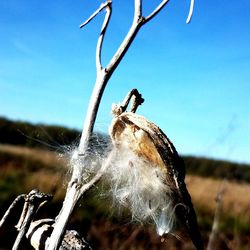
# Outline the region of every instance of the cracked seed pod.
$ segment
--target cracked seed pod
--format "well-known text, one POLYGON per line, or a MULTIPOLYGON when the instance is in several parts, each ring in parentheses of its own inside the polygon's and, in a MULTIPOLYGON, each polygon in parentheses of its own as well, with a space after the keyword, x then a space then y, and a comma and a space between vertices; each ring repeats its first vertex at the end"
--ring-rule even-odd
POLYGON ((184 181, 185 175, 185 168, 183 160, 180 158, 173 144, 162 131, 158 126, 141 116, 131 112, 116 113, 116 115, 110 127, 110 134, 114 148, 115 156, 108 171, 111 179, 113 195, 118 202, 131 210, 133 218, 140 221, 149 220, 154 221, 159 235, 170 233, 177 236, 179 231, 182 235, 189 235, 197 249, 203 249, 203 245, 199 231, 195 212, 187 189, 184 181))
MULTIPOLYGON (((35 250, 44 249, 48 246, 50 238, 50 236, 54 228, 54 223, 56 222, 52 219, 46 218, 48 219, 42 219, 35 221, 32 222, 26 235, 27 239, 29 240, 31 245, 35 250)), ((66 230, 65 234, 60 247, 59 246, 59 250, 92 250, 92 249, 86 241, 81 237, 77 231, 73 230, 66 230)))

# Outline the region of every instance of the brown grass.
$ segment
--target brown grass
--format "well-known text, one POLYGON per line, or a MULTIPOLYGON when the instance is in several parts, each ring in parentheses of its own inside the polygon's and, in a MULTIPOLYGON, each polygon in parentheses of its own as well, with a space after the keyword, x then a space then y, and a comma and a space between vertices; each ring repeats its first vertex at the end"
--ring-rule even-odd
MULTIPOLYGON (((215 209, 216 204, 215 199, 222 185, 225 191, 223 198, 223 205, 224 211, 231 215, 243 217, 247 215, 250 217, 250 200, 249 196, 250 192, 250 185, 248 184, 238 183, 230 181, 217 180, 210 178, 206 178, 188 175, 186 178, 186 183, 194 204, 204 207, 213 214, 215 209)), ((19 146, 7 145, 0 145, 0 151, 14 154, 15 155, 20 155, 31 160, 41 161, 43 164, 51 166, 58 166, 58 169, 54 169, 58 174, 54 176, 41 169, 31 177, 27 186, 31 187, 43 188, 46 192, 58 185, 65 185, 65 179, 62 175, 66 169, 66 161, 63 157, 59 157, 57 153, 50 151, 40 149, 36 149, 19 146)))
POLYGON ((243 217, 247 216, 250 217, 250 185, 246 184, 238 183, 230 181, 216 180, 209 178, 205 178, 194 176, 187 176, 186 181, 187 186, 190 193, 192 197, 193 202, 207 208, 208 210, 212 212, 215 210, 216 203, 215 199, 223 184, 224 191, 223 200, 223 211, 232 216, 236 216, 243 217))
MULTIPOLYGON (((209 219, 210 223, 206 229, 202 232, 206 242, 210 231, 216 205, 215 199, 223 183, 225 191, 223 198, 223 216, 222 220, 232 217, 234 221, 238 220, 239 222, 250 223, 250 184, 246 184, 219 180, 194 176, 186 176, 186 183, 192 198, 194 205, 198 212, 198 216, 203 218, 204 214, 209 219)), ((96 249, 105 249, 105 245, 111 249, 167 249, 181 249, 192 249, 189 242, 180 242, 170 238, 163 243, 159 237, 154 232, 153 227, 138 227, 138 225, 122 224, 120 222, 114 223, 110 221, 106 217, 102 220, 97 219, 90 219, 86 226, 80 219, 78 223, 82 224, 79 231, 86 230, 85 234, 96 249)), ((66 180, 65 176, 66 164, 65 159, 59 158, 57 153, 39 149, 34 149, 16 146, 0 145, 0 152, 4 152, 18 156, 26 157, 28 160, 39 161, 43 163, 44 169, 39 168, 34 171, 29 172, 29 168, 15 168, 6 169, 4 165, 0 166, 0 174, 2 180, 10 174, 15 174, 15 170, 21 172, 23 180, 22 182, 17 175, 18 181, 10 185, 9 191, 13 193, 14 185, 20 182, 28 193, 31 189, 38 188, 41 192, 53 193, 54 197, 53 201, 60 205, 65 194, 66 180), (6 172, 3 176, 4 171, 6 172)), ((236 232, 233 227, 229 227, 230 233, 221 231, 222 235, 221 242, 227 242, 228 248, 217 248, 220 249, 245 249, 240 247, 249 245, 250 239, 247 229, 242 237, 240 230, 236 232)), ((85 199, 83 203, 84 207, 75 209, 82 213, 88 213, 87 208, 93 213, 97 206, 89 204, 85 199)), ((107 208, 107 205, 101 203, 103 211, 107 208)), ((18 188, 17 193, 20 193, 18 188)), ((204 228, 201 223, 201 228, 204 228)))
POLYGON ((64 159, 57 154, 51 151, 41 149, 37 149, 20 146, 6 145, 0 144, 0 150, 1 152, 12 153, 12 154, 24 157, 27 157, 28 159, 41 161, 43 164, 48 165, 60 165, 64 164, 65 166, 65 159, 64 159))

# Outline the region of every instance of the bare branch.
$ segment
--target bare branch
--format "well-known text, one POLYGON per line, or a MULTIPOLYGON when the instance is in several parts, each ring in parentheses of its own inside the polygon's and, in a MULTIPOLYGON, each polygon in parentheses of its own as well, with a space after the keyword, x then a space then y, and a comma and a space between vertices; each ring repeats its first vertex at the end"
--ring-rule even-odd
POLYGON ((194 4, 194 0, 190 0, 190 5, 188 17, 187 16, 186 23, 189 24, 190 22, 193 14, 194 4))
POLYGON ((148 22, 149 21, 160 12, 160 10, 170 1, 168 0, 163 0, 155 9, 151 14, 144 18, 144 23, 148 22))
POLYGON ((104 37, 110 18, 112 10, 112 2, 111 0, 107 0, 104 4, 103 2, 98 9, 83 23, 80 26, 80 28, 84 27, 86 25, 100 12, 105 8, 106 8, 106 13, 101 30, 101 32, 97 43, 96 52, 96 65, 97 71, 102 69, 101 60, 101 53, 102 45, 104 37))
POLYGON ((133 22, 133 23, 129 31, 118 49, 110 61, 110 62, 106 68, 106 69, 110 76, 116 68, 120 62, 130 46, 137 34, 139 30, 142 25, 141 19, 136 22, 133 22))
POLYGON ((88 18, 85 22, 80 25, 80 28, 82 28, 88 24, 95 16, 105 8, 106 8, 110 1, 108 1, 106 2, 101 4, 99 8, 88 18))
POLYGON ((139 20, 141 18, 142 14, 142 8, 141 4, 142 0, 135 0, 134 5, 134 21, 139 20))
POLYGON ((133 23, 128 33, 124 39, 120 46, 114 55, 107 67, 107 72, 111 75, 116 68, 127 51, 136 36, 138 32, 142 26, 143 25, 150 20, 156 15, 157 15, 162 8, 169 2, 169 0, 165 0, 161 2, 158 6, 148 17, 144 18, 142 17, 141 12, 141 0, 135 0, 135 7, 134 18, 133 23))
POLYGON ((22 194, 18 196, 12 203, 9 207, 8 209, 5 213, 0 222, 0 229, 6 221, 9 216, 13 210, 17 205, 20 201, 24 201, 25 195, 26 194, 22 194))
MULTIPOLYGON (((97 71, 97 75, 96 80, 89 103, 85 119, 79 145, 78 148, 78 154, 82 156, 84 155, 88 147, 89 140, 93 130, 96 117, 100 102, 106 85, 108 80, 107 76, 107 72, 104 68, 100 71, 97 71)), ((78 177, 74 175, 74 171, 73 174, 72 178, 77 179, 78 179, 78 177)))
POLYGON ((107 1, 106 4, 106 13, 101 30, 101 32, 97 43, 96 52, 96 65, 97 71, 102 69, 101 60, 101 52, 103 41, 106 31, 108 25, 112 12, 112 3, 111 1, 107 1))
POLYGON ((20 231, 20 230, 22 226, 26 216, 28 212, 29 206, 29 202, 27 202, 27 195, 25 195, 25 202, 23 207, 22 212, 20 216, 19 220, 16 226, 15 226, 18 231, 20 231))
POLYGON ((12 246, 12 250, 16 250, 19 249, 19 245, 20 245, 22 239, 28 230, 29 227, 35 213, 36 209, 34 204, 30 204, 28 207, 28 210, 23 222, 23 224, 20 229, 20 230, 16 239, 13 248, 12 246))
POLYGON ((59 249, 65 233, 67 223, 72 212, 79 198, 80 194, 79 190, 78 183, 74 182, 74 183, 70 182, 64 199, 63 206, 55 222, 54 230, 53 231, 50 237, 48 249, 47 247, 46 250, 55 250, 59 249))
POLYGON ((98 182, 104 173, 106 169, 109 165, 112 159, 114 152, 112 151, 109 156, 95 176, 89 182, 84 185, 83 184, 78 182, 70 183, 68 187, 64 201, 62 210, 60 212, 58 219, 55 224, 54 229, 50 237, 50 243, 47 250, 52 250, 59 249, 61 243, 66 229, 66 225, 68 221, 69 217, 73 210, 76 204, 81 196, 98 182))
POLYGON ((35 189, 29 192, 29 194, 25 195, 25 202, 22 214, 17 226, 17 229, 19 232, 14 244, 12 250, 16 250, 18 249, 22 239, 28 230, 28 229, 33 218, 37 210, 41 205, 50 200, 51 200, 52 196, 44 193, 39 192, 39 191, 35 189))

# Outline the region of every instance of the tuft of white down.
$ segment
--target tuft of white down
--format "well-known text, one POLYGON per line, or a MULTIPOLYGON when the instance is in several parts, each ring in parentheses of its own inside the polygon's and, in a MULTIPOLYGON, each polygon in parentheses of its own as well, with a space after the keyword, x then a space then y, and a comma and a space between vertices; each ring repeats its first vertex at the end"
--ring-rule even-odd
POLYGON ((84 156, 80 154, 79 153, 77 147, 70 152, 70 159, 69 163, 70 171, 74 174, 73 179, 80 179, 83 183, 87 183, 93 175, 97 173, 101 166, 104 156, 101 156, 99 152, 94 148, 91 148, 93 149, 87 151, 84 156))
POLYGON ((115 155, 109 168, 108 169, 106 174, 111 184, 111 192, 115 201, 120 205, 129 209, 131 212, 133 219, 141 222, 150 221, 155 223, 159 235, 163 235, 165 233, 169 233, 175 224, 174 205, 172 199, 172 193, 169 187, 164 183, 165 174, 159 167, 154 166, 144 159, 140 157, 127 147, 121 148, 115 148, 115 155))

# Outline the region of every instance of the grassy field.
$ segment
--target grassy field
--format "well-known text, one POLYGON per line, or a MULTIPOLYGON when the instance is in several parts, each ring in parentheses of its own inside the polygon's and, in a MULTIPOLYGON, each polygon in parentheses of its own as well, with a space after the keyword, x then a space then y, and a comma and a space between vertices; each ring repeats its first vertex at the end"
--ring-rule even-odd
MULTIPOLYGON (((47 193, 52 193, 54 196, 53 202, 44 207, 38 216, 43 217, 53 217, 58 214, 65 192, 65 190, 69 176, 66 159, 59 154, 46 150, 29 148, 20 146, 0 145, 0 218, 14 198, 21 193, 27 193, 32 189, 37 188, 41 191, 47 193)), ((100 188, 97 187, 81 200, 79 205, 74 212, 69 224, 80 231, 90 242, 94 249, 189 249, 193 249, 191 243, 187 241, 180 241, 171 236, 163 240, 154 231, 153 225, 141 225, 138 223, 130 223, 130 216, 124 216, 118 217, 113 209, 111 214, 110 207, 112 202, 100 196, 100 188)), ((219 191, 223 189, 222 209, 219 220, 219 231, 217 239, 217 249, 249 249, 250 241, 250 184, 230 181, 220 179, 206 178, 187 174, 186 183, 190 192, 198 216, 198 220, 205 243, 207 243, 211 230, 216 207, 216 197, 219 191)), ((0 233, 0 238, 5 237, 5 241, 0 243, 0 249, 9 249, 11 243, 15 234, 14 223, 16 223, 14 215, 11 222, 0 233)))

